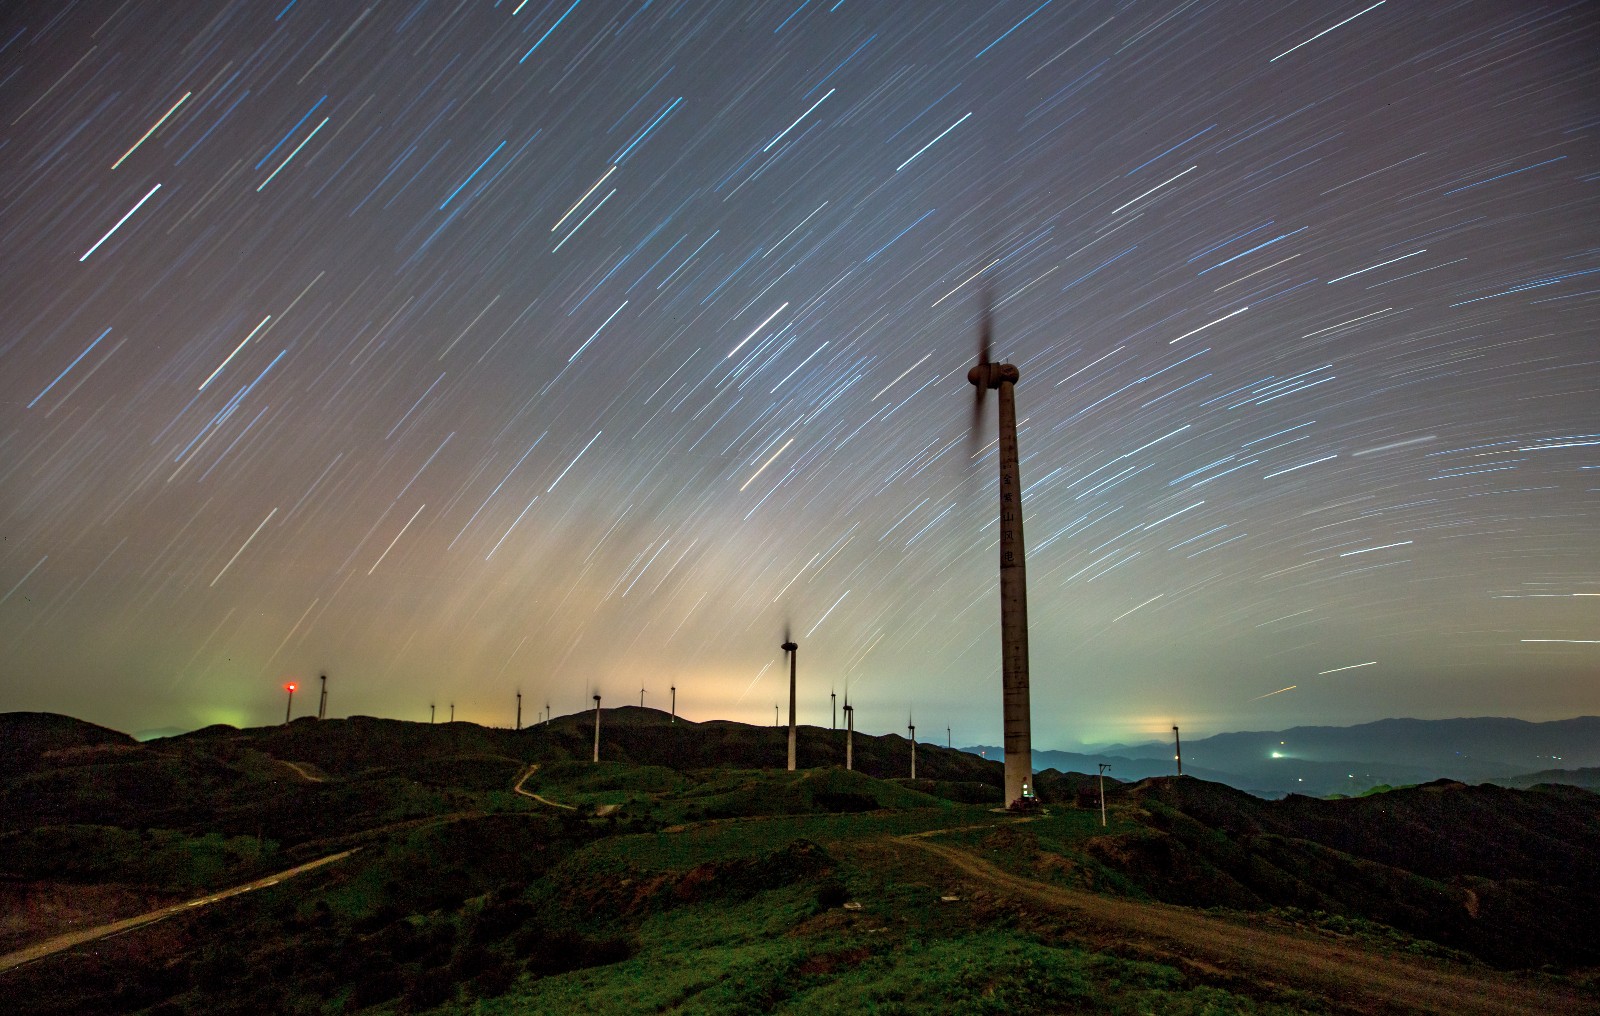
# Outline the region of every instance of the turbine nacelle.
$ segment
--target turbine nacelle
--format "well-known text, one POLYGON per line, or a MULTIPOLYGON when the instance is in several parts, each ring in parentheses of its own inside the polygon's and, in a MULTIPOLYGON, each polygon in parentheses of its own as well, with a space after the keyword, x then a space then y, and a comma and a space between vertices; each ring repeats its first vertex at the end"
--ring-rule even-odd
POLYGON ((973 366, 968 373, 968 381, 978 387, 980 392, 987 389, 997 389, 1004 383, 1017 384, 1021 375, 1016 367, 1008 363, 991 363, 983 362, 973 366))

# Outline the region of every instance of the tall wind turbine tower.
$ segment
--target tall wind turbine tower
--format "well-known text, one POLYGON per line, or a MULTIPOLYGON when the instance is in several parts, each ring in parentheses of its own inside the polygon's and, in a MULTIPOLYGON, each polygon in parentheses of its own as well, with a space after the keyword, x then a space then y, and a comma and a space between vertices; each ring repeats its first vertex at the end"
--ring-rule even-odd
POLYGON ((320 675, 321 687, 318 711, 318 720, 324 720, 327 701, 327 674, 320 675))
POLYGON ((911 753, 910 758, 910 778, 914 782, 916 778, 916 750, 915 727, 914 722, 908 721, 908 727, 911 753))
POLYGON ((597 763, 600 759, 600 711, 601 697, 598 693, 593 696, 595 707, 595 721, 594 732, 593 761, 597 763))
POLYGON ((785 642, 779 647, 789 656, 789 698, 787 760, 787 770, 793 772, 796 768, 796 670, 797 644, 793 642, 788 624, 785 625, 785 642))
POLYGON ((970 431, 976 446, 987 390, 998 391, 999 533, 1003 706, 1004 777, 1006 807, 1016 809, 1031 806, 1034 800, 1031 779, 1031 733, 1025 561, 1014 386, 1021 376, 1014 364, 990 362, 992 311, 987 293, 980 328, 978 363, 969 371, 968 379, 976 388, 970 431))
POLYGON ((853 770, 853 741, 854 719, 854 707, 850 704, 846 695, 844 710, 847 724, 846 737, 846 770, 853 770))

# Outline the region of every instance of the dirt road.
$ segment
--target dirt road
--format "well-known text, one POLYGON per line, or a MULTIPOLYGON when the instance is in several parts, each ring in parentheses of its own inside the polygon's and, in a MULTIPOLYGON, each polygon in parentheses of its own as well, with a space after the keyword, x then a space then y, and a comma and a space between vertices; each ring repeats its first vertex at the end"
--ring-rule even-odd
POLYGON ((1034 907, 1068 912, 1094 926, 1258 983, 1314 992, 1342 1011, 1357 1013, 1436 1013, 1451 1016, 1526 1016, 1531 1013, 1573 1014, 1598 1012, 1594 1000, 1560 988, 1489 971, 1472 971, 1397 957, 1353 944, 1289 931, 1245 926, 1177 906, 1149 904, 1050 885, 1011 874, 964 850, 919 835, 890 840, 897 848, 933 854, 979 886, 1034 907))
POLYGON ((537 794, 524 789, 523 784, 539 768, 538 764, 530 764, 517 780, 513 788, 515 793, 532 799, 548 806, 568 810, 577 810, 574 806, 552 801, 537 794))
POLYGON ((325 782, 325 778, 314 774, 307 770, 303 764, 286 760, 278 759, 277 761, 293 770, 298 775, 308 782, 318 783, 319 782, 325 782))
POLYGON ((353 849, 333 854, 257 880, 188 901, 118 921, 57 936, 0 957, 0 973, 84 943, 124 932, 234 896, 276 884, 282 881, 343 859, 354 853, 353 849))

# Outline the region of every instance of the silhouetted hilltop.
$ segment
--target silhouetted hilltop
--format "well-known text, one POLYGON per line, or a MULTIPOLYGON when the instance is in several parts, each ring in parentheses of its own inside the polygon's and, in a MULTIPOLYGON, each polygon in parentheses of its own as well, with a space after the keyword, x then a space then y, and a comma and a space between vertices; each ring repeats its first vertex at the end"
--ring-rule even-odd
POLYGON ((70 755, 87 756, 85 749, 112 749, 132 746, 137 743, 128 735, 84 721, 58 714, 35 712, 11 712, 0 714, 0 773, 7 777, 36 768, 46 756, 53 756, 56 764, 65 763, 70 755))
POLYGON ((1577 965, 1600 962, 1600 942, 1584 930, 1600 901, 1600 883, 1592 875, 1594 859, 1600 856, 1600 797, 1576 787, 1549 786, 1527 791, 1443 781, 1358 798, 1323 800, 1295 795, 1274 802, 1186 776, 1147 779, 1128 789, 1129 798, 1149 811, 1147 829, 1099 844, 1097 854, 1159 898, 1192 906, 1281 907, 1375 920, 1509 967, 1526 963, 1531 955, 1557 956, 1577 965))
MULTIPOLYGON (((368 781, 397 798, 445 801, 459 788, 504 788, 527 763, 587 762, 593 757, 594 713, 566 715, 517 731, 462 722, 428 724, 360 716, 322 721, 307 717, 280 726, 240 729, 218 724, 180 736, 140 743, 125 735, 51 714, 11 714, 23 735, 6 741, 14 761, 0 790, 0 831, 44 823, 142 824, 187 829, 214 827, 231 834, 272 829, 287 843, 317 836, 316 808, 335 808, 345 819, 334 826, 353 829, 381 809, 371 794, 357 795, 343 781, 368 781)), ((783 769, 787 762, 787 729, 723 721, 695 723, 652 709, 631 706, 601 710, 601 760, 674 769, 783 769)), ((933 745, 918 744, 918 782, 932 792, 954 800, 998 802, 1001 764, 933 745)), ((910 742, 899 736, 855 733, 854 769, 868 777, 899 780, 910 776, 910 742)), ((844 764, 844 732, 804 726, 797 731, 799 766, 806 770, 844 764)))
POLYGON ((464 722, 429 724, 354 715, 343 719, 318 720, 312 717, 299 718, 288 724, 244 730, 218 725, 178 737, 147 743, 154 749, 198 749, 227 755, 248 747, 279 759, 313 764, 328 775, 351 776, 371 769, 390 768, 416 762, 463 755, 487 755, 513 758, 516 746, 514 733, 464 722))
MULTIPOLYGON (((959 1011, 958 998, 988 996, 996 969, 1005 969, 1019 999, 1039 996, 1041 971, 1057 970, 1049 1011, 1079 1011, 1088 982, 1116 997, 1115 1011, 1160 1011, 1165 991, 1196 989, 1193 1010, 1302 1012, 1307 971, 1244 953, 1214 965, 1201 950, 1135 992, 1117 988, 1119 957, 1137 959, 1145 972, 1172 960, 1140 921, 1213 921, 1190 946, 1241 922, 1350 966, 1352 956, 1423 955, 1439 969, 1541 971, 1580 992, 1600 956, 1591 916, 1600 906, 1600 796, 1568 785, 1519 790, 1446 781, 1328 801, 1294 794, 1277 801, 1190 776, 1106 781, 1102 815, 1097 775, 1046 769, 1034 781, 1045 808, 1021 823, 998 808, 1001 763, 919 742, 916 781, 909 780, 911 743, 897 735, 855 735, 855 771, 843 770, 844 731, 800 727, 798 772, 786 772, 787 728, 674 719, 659 710, 623 707, 601 711, 601 762, 595 763, 592 710, 518 730, 355 717, 240 730, 221 726, 142 744, 66 717, 5 716, 0 731, 19 729, 0 787, 0 913, 0 954, 81 924, 104 923, 170 905, 171 919, 3 974, 11 1008, 23 1012, 308 1011, 337 996, 346 1010, 461 1012, 476 999, 506 998, 505 1011, 587 1011, 590 995, 610 998, 613 1012, 671 1009, 676 989, 639 1004, 639 982, 715 968, 694 990, 706 1011, 771 1011, 801 970, 819 990, 860 968, 897 1000, 909 985, 944 985, 951 997, 918 1011, 959 1011), (1106 908, 1088 933, 1081 975, 1061 973, 1055 936, 1083 937, 1086 893, 1106 908), (261 888, 210 907, 195 898, 255 879, 261 888), (1144 905, 1149 900, 1222 911, 1223 919, 1144 905), (330 863, 281 886, 295 867, 320 858, 330 863), (957 967, 984 972, 971 982, 948 976, 957 967), (929 947, 946 950, 928 967, 918 966, 929 947)), ((838 995, 817 995, 817 1011, 838 1011, 838 995)))

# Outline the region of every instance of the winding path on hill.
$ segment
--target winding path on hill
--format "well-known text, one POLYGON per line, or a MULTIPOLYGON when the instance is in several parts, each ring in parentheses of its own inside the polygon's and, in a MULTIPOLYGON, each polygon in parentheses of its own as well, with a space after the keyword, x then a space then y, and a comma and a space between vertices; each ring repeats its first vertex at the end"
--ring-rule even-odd
POLYGON ((529 765, 517 780, 513 788, 514 792, 522 796, 527 797, 547 806, 568 810, 577 810, 575 806, 552 801, 540 795, 524 789, 524 782, 537 771, 539 767, 537 763, 529 765))
POLYGON ((1488 971, 1454 969, 1364 948, 1348 940, 1336 941, 1291 931, 1241 925, 1183 907, 1135 901, 1052 885, 1009 873, 963 849, 932 841, 926 833, 888 840, 893 846, 929 852, 975 883, 995 893, 1037 907, 1066 912, 1092 925, 1123 934, 1158 953, 1165 952, 1261 983, 1315 992, 1340 1011, 1359 1013, 1419 1012, 1461 1016, 1526 1016, 1531 1013, 1594 1013, 1594 999, 1550 985, 1488 971))
POLYGON ((280 763, 288 767, 308 782, 325 782, 325 778, 314 774, 305 769, 303 764, 281 759, 277 759, 280 763))
POLYGON ((285 880, 346 858, 361 848, 352 848, 237 886, 129 918, 56 936, 14 952, 0 956, 0 973, 82 944, 135 929, 227 898, 274 885, 285 880))

